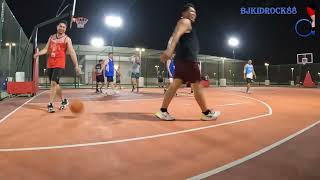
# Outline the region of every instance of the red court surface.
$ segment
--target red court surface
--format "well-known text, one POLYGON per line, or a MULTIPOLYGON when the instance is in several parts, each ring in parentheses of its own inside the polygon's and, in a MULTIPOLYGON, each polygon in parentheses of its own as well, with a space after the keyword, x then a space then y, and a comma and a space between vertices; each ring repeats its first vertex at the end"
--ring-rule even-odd
MULTIPOLYGON (((316 89, 274 88, 254 88, 252 94, 245 94, 243 88, 210 88, 204 90, 208 105, 214 109, 222 112, 222 116, 216 121, 205 122, 199 120, 201 112, 193 97, 184 93, 174 99, 169 109, 170 113, 175 116, 177 120, 172 122, 161 121, 154 117, 154 113, 160 109, 164 91, 160 89, 142 89, 140 94, 132 93, 127 90, 122 90, 118 96, 105 96, 93 93, 93 90, 64 90, 66 98, 83 100, 85 107, 85 112, 80 115, 73 115, 68 109, 51 115, 46 112, 46 106, 49 92, 45 91, 32 99, 24 98, 14 98, 0 102, 0 180, 16 180, 27 179, 38 180, 75 179, 79 180, 112 179, 213 179, 291 179, 320 179, 320 172, 318 168, 320 164, 319 144, 320 130, 318 125, 320 118, 320 91, 316 89)), ((184 92, 190 91, 184 88, 184 92)))

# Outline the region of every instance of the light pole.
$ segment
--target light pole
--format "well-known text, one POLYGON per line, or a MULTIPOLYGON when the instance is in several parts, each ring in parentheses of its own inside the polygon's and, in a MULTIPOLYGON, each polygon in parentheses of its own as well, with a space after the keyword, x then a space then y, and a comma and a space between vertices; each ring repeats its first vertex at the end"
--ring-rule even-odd
POLYGON ((8 63, 8 69, 9 73, 8 71, 8 76, 11 77, 11 70, 12 56, 12 47, 15 47, 16 45, 17 44, 11 42, 9 43, 4 44, 8 47, 9 47, 9 55, 8 60, 9 58, 8 63))
MULTIPOLYGON (((105 19, 105 24, 109 27, 113 28, 113 29, 122 27, 123 23, 123 21, 121 17, 119 16, 114 16, 108 15, 110 16, 106 16, 105 19)), ((114 49, 114 38, 112 35, 112 52, 114 52, 113 47, 114 49)))
POLYGON ((265 64, 267 75, 267 79, 265 81, 265 85, 270 85, 269 74, 269 65, 270 64, 266 63, 265 64))
MULTIPOLYGON (((141 64, 142 62, 142 53, 146 51, 145 50, 144 48, 136 48, 136 51, 139 52, 139 60, 141 64)), ((145 74, 146 72, 145 77, 146 75, 145 79, 146 77, 146 85, 147 83, 147 61, 145 61, 145 74)))
POLYGON ((294 86, 294 68, 291 68, 291 76, 292 76, 290 84, 292 85, 290 86, 294 86))
MULTIPOLYGON (((219 81, 220 86, 225 87, 226 85, 225 71, 224 73, 225 65, 224 67, 226 58, 224 57, 223 57, 219 59, 223 60, 222 61, 222 68, 221 72, 222 76, 220 80, 219 78, 219 81)), ((217 76, 219 77, 219 75, 217 76)))

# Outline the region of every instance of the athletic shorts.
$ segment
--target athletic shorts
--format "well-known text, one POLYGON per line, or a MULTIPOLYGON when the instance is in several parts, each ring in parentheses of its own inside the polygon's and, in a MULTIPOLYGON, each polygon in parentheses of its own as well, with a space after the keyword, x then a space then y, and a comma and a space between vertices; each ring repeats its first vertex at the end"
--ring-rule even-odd
POLYGON ((175 61, 175 72, 174 79, 181 79, 183 82, 184 83, 188 82, 193 83, 200 82, 201 78, 200 77, 200 73, 199 62, 189 61, 182 60, 179 60, 175 61))
POLYGON ((103 75, 98 75, 100 76, 96 76, 96 82, 99 83, 99 82, 104 83, 105 82, 104 77, 103 75))
POLYGON ((49 76, 49 81, 53 81, 57 83, 58 84, 59 84, 60 78, 64 70, 65 69, 59 68, 48 68, 47 72, 48 78, 49 76))
POLYGON ((246 78, 246 82, 249 84, 250 82, 251 84, 253 79, 249 78, 246 78))
POLYGON ((114 81, 112 76, 107 76, 107 82, 113 82, 114 81))
POLYGON ((139 79, 140 77, 140 73, 131 73, 131 78, 139 79))

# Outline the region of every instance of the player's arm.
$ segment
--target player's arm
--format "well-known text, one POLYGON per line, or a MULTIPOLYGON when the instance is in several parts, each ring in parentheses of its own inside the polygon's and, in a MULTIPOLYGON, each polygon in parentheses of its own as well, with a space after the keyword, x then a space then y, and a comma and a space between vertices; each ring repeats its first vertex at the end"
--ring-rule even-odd
POLYGON ((136 57, 135 62, 136 63, 140 65, 141 65, 141 61, 140 57, 136 57))
POLYGON ((246 69, 247 65, 245 65, 244 68, 243 74, 243 78, 246 79, 246 69))
POLYGON ((172 75, 170 69, 171 60, 170 58, 167 62, 166 66, 167 68, 168 74, 169 72, 170 77, 172 77, 172 75))
POLYGON ((41 50, 37 53, 35 53, 34 58, 36 58, 42 55, 43 55, 47 54, 48 50, 51 37, 50 37, 47 42, 46 46, 41 50))
POLYGON ((67 53, 69 54, 74 65, 75 70, 77 74, 78 76, 80 72, 78 63, 77 58, 76 52, 75 51, 73 47, 71 39, 68 37, 66 41, 67 43, 67 53))
POLYGON ((180 19, 177 24, 173 33, 169 40, 167 49, 164 53, 161 59, 164 63, 168 58, 172 57, 174 51, 178 42, 182 35, 186 33, 191 30, 192 30, 191 21, 187 19, 180 19))

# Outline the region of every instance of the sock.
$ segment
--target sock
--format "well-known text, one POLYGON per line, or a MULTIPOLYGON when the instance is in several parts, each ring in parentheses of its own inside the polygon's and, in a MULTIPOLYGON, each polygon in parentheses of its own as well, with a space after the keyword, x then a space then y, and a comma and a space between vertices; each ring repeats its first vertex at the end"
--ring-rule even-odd
POLYGON ((211 111, 212 110, 208 110, 202 113, 205 115, 208 115, 211 111))
POLYGON ((161 110, 160 108, 161 112, 167 112, 167 108, 161 108, 161 110))

